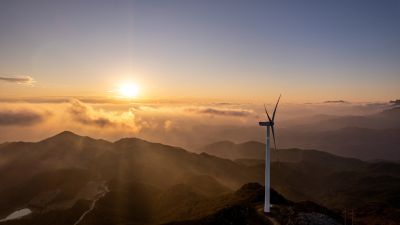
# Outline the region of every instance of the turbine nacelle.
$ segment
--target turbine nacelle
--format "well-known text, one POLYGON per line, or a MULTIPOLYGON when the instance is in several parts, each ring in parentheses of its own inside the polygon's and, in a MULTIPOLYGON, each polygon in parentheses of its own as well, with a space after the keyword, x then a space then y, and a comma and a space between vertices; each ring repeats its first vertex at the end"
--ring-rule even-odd
POLYGON ((259 122, 259 125, 262 126, 273 126, 274 124, 274 122, 259 122))
POLYGON ((273 113, 272 118, 270 116, 267 110, 265 104, 264 106, 265 112, 267 116, 268 120, 269 121, 265 121, 259 122, 260 127, 261 126, 267 126, 271 128, 273 140, 274 140, 274 144, 275 150, 277 149, 276 146, 275 134, 274 127, 274 123, 277 107, 279 103, 281 96, 282 95, 280 95, 276 103, 273 113))

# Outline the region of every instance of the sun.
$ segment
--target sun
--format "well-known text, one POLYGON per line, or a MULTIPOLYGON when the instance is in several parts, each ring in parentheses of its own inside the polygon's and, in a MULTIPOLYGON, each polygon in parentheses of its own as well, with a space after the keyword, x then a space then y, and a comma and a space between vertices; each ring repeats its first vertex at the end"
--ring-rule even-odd
POLYGON ((123 83, 125 84, 121 84, 118 88, 117 91, 120 96, 120 97, 127 98, 134 98, 138 96, 139 92, 139 88, 136 84, 132 83, 123 83))

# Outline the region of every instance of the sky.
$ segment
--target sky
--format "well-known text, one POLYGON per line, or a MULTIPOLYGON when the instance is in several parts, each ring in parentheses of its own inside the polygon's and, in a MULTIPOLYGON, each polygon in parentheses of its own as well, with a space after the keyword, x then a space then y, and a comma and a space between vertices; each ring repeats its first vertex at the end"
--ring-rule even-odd
POLYGON ((208 0, 196 1, 192 0, 94 1, 35 1, 5 0, 0 2, 0 98, 79 96, 111 98, 116 97, 115 89, 123 83, 134 82, 140 89, 137 99, 216 99, 272 101, 282 92, 286 102, 321 102, 327 100, 368 101, 388 101, 400 97, 400 2, 395 0, 373 1, 364 0, 354 1, 326 1, 208 0))

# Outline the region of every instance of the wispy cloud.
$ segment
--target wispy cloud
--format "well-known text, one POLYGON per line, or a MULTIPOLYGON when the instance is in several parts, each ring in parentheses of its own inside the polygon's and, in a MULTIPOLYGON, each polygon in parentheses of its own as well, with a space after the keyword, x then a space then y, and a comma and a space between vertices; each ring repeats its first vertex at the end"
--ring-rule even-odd
POLYGON ((248 116, 252 114, 252 112, 248 110, 236 109, 222 109, 207 107, 209 108, 189 108, 185 110, 188 112, 202 114, 214 115, 221 116, 227 116, 244 117, 248 116))
POLYGON ((26 85, 32 85, 36 82, 32 77, 28 76, 22 76, 20 77, 0 77, 0 81, 8 82, 13 83, 21 84, 26 85))
POLYGON ((120 127, 124 128, 128 128, 134 131, 138 131, 141 127, 135 117, 133 111, 121 112, 106 111, 104 110, 94 108, 88 104, 86 104, 76 99, 72 99, 70 102, 69 112, 74 120, 81 124, 103 128, 116 128, 120 127))
POLYGON ((4 110, 6 111, 0 111, 0 126, 5 126, 20 125, 18 126, 30 125, 35 124, 42 121, 44 119, 43 115, 33 111, 24 110, 18 111, 4 110))

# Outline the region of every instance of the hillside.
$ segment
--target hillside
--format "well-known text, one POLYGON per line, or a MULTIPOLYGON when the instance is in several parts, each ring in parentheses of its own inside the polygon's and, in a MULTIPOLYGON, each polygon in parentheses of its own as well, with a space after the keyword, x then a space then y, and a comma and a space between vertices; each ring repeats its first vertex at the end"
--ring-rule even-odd
MULTIPOLYGON (((114 143, 80 136, 70 132, 63 132, 52 137, 36 143, 20 142, 11 142, 0 146, 0 178, 2 182, 0 189, 0 218, 5 218, 13 212, 20 209, 29 209, 33 212, 19 220, 9 220, 2 224, 55 224, 75 224, 138 224, 181 223, 196 224, 229 222, 232 214, 238 215, 237 221, 247 221, 255 224, 268 221, 259 212, 263 191, 260 185, 253 184, 234 192, 244 184, 254 182, 263 184, 264 172, 263 159, 247 159, 256 163, 245 163, 221 158, 204 153, 196 154, 180 148, 150 142, 136 138, 125 138, 114 143)), ((289 149, 281 151, 280 160, 272 162, 271 179, 274 189, 290 200, 282 200, 275 219, 284 224, 287 213, 296 207, 294 218, 309 218, 310 214, 304 214, 292 202, 313 201, 305 208, 312 208, 311 215, 314 215, 315 208, 324 207, 340 209, 347 208, 362 208, 373 202, 378 203, 390 214, 398 209, 400 183, 399 164, 382 161, 371 163, 312 150, 289 149)), ((250 142, 240 146, 247 148, 262 146, 260 143, 250 142)), ((323 215, 337 221, 338 213, 323 215)), ((390 219, 396 221, 396 217, 390 219)))
POLYGON ((217 156, 223 158, 232 159, 230 160, 241 159, 264 159, 265 155, 265 144, 258 142, 253 141, 241 143, 242 144, 236 144, 230 141, 222 141, 218 142, 212 143, 196 150, 196 152, 204 152, 208 154, 217 156))
MULTIPOLYGON (((288 149, 281 149, 277 150, 271 150, 271 178, 274 188, 292 200, 299 201, 310 200, 326 206, 335 208, 354 207, 359 207, 370 202, 375 202, 386 203, 394 207, 398 207, 397 200, 400 196, 397 190, 400 188, 400 164, 393 162, 368 162, 352 158, 341 157, 325 152, 314 150, 288 149), (377 193, 372 196, 371 193, 377 193)), ((254 142, 250 145, 246 143, 242 144, 236 144, 229 142, 218 142, 218 143, 205 146, 203 150, 210 154, 214 154, 220 157, 241 157, 234 161, 247 167, 256 168, 261 172, 264 168, 264 156, 257 158, 253 158, 257 150, 260 154, 264 154, 265 144, 254 142), (249 150, 249 145, 255 148, 249 150), (220 143, 229 143, 229 145, 225 144, 220 143)))
MULTIPOLYGON (((280 150, 271 149, 271 161, 276 162, 298 163, 301 162, 310 162, 322 165, 331 168, 349 169, 354 168, 360 168, 366 165, 366 162, 353 158, 342 157, 325 152, 316 150, 288 149, 278 149, 280 150)), ((222 141, 207 145, 197 150, 200 152, 204 152, 208 154, 223 158, 242 161, 244 163, 251 163, 252 160, 254 164, 259 160, 265 161, 265 144, 263 143, 254 141, 237 144, 227 141, 222 141)))
POLYGON ((94 195, 100 184, 104 181, 122 184, 129 182, 143 183, 162 189, 176 185, 183 184, 193 187, 206 196, 214 196, 228 192, 239 187, 244 183, 257 181, 262 183, 263 175, 257 172, 257 168, 244 167, 229 160, 219 158, 205 154, 194 154, 179 148, 150 142, 134 138, 122 139, 114 143, 80 136, 69 132, 63 132, 55 136, 36 143, 15 142, 4 145, 0 148, 0 178, 2 182, 0 189, 0 218, 9 214, 16 209, 27 206, 38 205, 31 202, 40 202, 40 210, 49 210, 69 207, 82 198, 89 199, 94 195))

